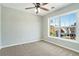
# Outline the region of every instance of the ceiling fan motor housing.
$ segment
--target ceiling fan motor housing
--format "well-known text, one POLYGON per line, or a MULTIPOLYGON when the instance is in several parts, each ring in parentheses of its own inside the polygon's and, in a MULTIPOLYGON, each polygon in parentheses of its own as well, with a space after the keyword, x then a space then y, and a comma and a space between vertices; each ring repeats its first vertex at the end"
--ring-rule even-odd
POLYGON ((40 3, 36 3, 35 7, 38 8, 40 7, 40 3))

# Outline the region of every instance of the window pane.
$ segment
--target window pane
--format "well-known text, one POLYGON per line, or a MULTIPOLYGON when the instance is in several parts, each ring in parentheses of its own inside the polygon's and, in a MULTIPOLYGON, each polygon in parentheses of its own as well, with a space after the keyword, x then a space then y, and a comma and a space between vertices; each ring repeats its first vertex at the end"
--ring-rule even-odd
POLYGON ((59 23, 57 17, 51 17, 50 22, 50 36, 54 37, 58 37, 58 29, 59 23))
POLYGON ((76 35, 75 33, 76 27, 76 14, 74 13, 71 14, 63 16, 62 15, 60 19, 62 20, 60 20, 61 24, 61 34, 60 34, 62 38, 71 39, 75 39, 76 35))

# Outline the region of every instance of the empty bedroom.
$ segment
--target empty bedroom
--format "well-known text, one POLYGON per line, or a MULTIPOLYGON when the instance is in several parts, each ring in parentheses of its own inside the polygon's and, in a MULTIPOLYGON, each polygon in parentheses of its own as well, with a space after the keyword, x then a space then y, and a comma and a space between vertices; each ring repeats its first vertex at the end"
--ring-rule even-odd
POLYGON ((79 56, 79 3, 0 3, 0 56, 79 56))

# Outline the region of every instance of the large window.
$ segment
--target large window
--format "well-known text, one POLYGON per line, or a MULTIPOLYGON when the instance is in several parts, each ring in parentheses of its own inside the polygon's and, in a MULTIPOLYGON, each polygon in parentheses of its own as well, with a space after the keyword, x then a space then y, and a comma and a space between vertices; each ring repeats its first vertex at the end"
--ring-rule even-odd
POLYGON ((70 14, 69 14, 61 16, 56 17, 54 16, 50 18, 49 27, 50 28, 49 33, 51 37, 61 37, 62 38, 75 40, 76 36, 76 13, 72 13, 70 14))

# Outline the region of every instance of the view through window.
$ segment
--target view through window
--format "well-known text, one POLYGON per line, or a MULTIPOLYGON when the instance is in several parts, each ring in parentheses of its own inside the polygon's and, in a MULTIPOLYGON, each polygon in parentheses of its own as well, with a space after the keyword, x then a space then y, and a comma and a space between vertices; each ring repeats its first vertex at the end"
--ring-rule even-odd
POLYGON ((57 18, 58 17, 51 17, 50 24, 50 36, 54 37, 58 37, 58 32, 59 22, 57 18))
POLYGON ((56 17, 55 16, 50 18, 50 20, 49 24, 50 30, 49 29, 50 33, 49 31, 51 37, 61 37, 62 38, 75 40, 76 36, 76 13, 72 13, 67 15, 56 17))

